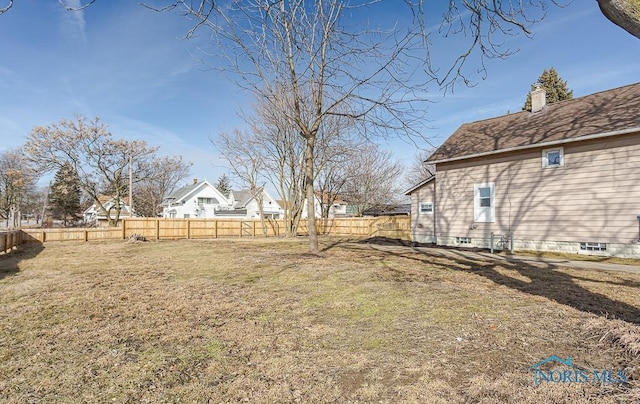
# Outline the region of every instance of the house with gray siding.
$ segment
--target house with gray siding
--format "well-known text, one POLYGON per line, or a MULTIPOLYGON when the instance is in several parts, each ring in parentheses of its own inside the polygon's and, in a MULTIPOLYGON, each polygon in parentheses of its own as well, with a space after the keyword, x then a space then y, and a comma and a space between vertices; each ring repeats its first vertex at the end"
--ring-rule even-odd
POLYGON ((464 124, 440 146, 426 162, 436 166, 436 174, 407 191, 412 201, 412 233, 414 241, 433 243, 440 245, 491 248, 491 241, 513 241, 513 250, 559 251, 589 254, 640 257, 640 83, 638 83, 545 106, 545 90, 537 89, 532 92, 532 110, 464 124))

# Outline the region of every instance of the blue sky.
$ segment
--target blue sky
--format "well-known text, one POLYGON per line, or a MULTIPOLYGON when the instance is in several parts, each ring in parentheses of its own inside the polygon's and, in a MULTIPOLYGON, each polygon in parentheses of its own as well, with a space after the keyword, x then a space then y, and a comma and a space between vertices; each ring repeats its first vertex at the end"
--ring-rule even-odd
MULTIPOLYGON (((142 139, 161 148, 160 154, 181 155, 193 164, 192 177, 214 181, 228 170, 209 140, 219 132, 243 126, 236 113, 250 103, 250 97, 240 91, 220 72, 209 69, 197 60, 200 46, 206 45, 206 37, 185 41, 180 38, 190 26, 188 20, 175 14, 151 12, 132 1, 100 0, 83 12, 70 13, 63 10, 56 1, 22 0, 0 18, 0 151, 20 146, 34 126, 50 124, 77 113, 89 117, 99 116, 117 138, 142 139)), ((640 41, 608 21, 600 12, 595 1, 575 1, 564 8, 549 7, 546 18, 533 27, 533 39, 520 36, 509 40, 505 45, 519 52, 505 60, 492 60, 487 63, 488 74, 484 80, 477 76, 477 86, 470 88, 456 86, 454 93, 444 95, 435 87, 429 89, 429 96, 434 103, 429 106, 426 136, 437 146, 463 123, 519 111, 532 84, 545 68, 555 67, 576 97, 640 81, 640 41)), ((408 142, 391 140, 382 142, 402 161, 411 161, 417 149, 408 142)), ((434 41, 435 58, 445 61, 452 57, 452 39, 434 41)))

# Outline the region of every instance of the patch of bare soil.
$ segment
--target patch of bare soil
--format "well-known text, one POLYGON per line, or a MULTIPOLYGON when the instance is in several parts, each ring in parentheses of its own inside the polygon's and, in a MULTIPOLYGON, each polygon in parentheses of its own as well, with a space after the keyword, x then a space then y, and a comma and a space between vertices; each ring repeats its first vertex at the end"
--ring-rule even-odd
POLYGON ((561 268, 543 268, 505 262, 472 261, 463 256, 446 258, 414 246, 354 242, 340 239, 323 239, 324 250, 319 257, 306 254, 305 240, 242 240, 231 240, 128 243, 52 243, 0 257, 0 400, 7 402, 73 401, 96 402, 431 402, 615 402, 640 400, 638 385, 640 304, 640 275, 561 268), (566 371, 588 375, 587 380, 544 381, 534 384, 535 368, 557 378, 566 371), (625 381, 593 377, 611 369, 614 375, 624 368, 625 381), (533 367, 553 355, 562 359, 571 358, 573 368, 554 361, 533 367))

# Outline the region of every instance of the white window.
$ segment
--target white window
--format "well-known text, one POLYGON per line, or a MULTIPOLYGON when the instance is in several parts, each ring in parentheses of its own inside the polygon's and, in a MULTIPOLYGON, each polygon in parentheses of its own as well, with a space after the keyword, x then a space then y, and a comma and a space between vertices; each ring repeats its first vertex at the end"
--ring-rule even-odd
POLYGON ((546 149, 542 151, 542 168, 549 168, 560 167, 564 166, 564 156, 563 147, 558 147, 560 148, 546 149))
POLYGON ((214 198, 208 197, 198 197, 197 200, 198 205, 209 205, 214 204, 218 201, 214 198))
POLYGON ((433 202, 421 202, 420 205, 420 213, 423 214, 433 214, 433 202))
POLYGON ((474 222, 495 222, 495 185, 492 181, 491 183, 474 184, 474 222))

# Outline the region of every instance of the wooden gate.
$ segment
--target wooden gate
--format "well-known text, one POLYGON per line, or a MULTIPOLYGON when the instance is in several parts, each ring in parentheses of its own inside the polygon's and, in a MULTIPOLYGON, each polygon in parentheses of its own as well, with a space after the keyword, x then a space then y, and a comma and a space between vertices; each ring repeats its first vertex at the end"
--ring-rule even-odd
POLYGON ((251 237, 255 236, 255 221, 242 221, 241 224, 241 237, 251 237))

